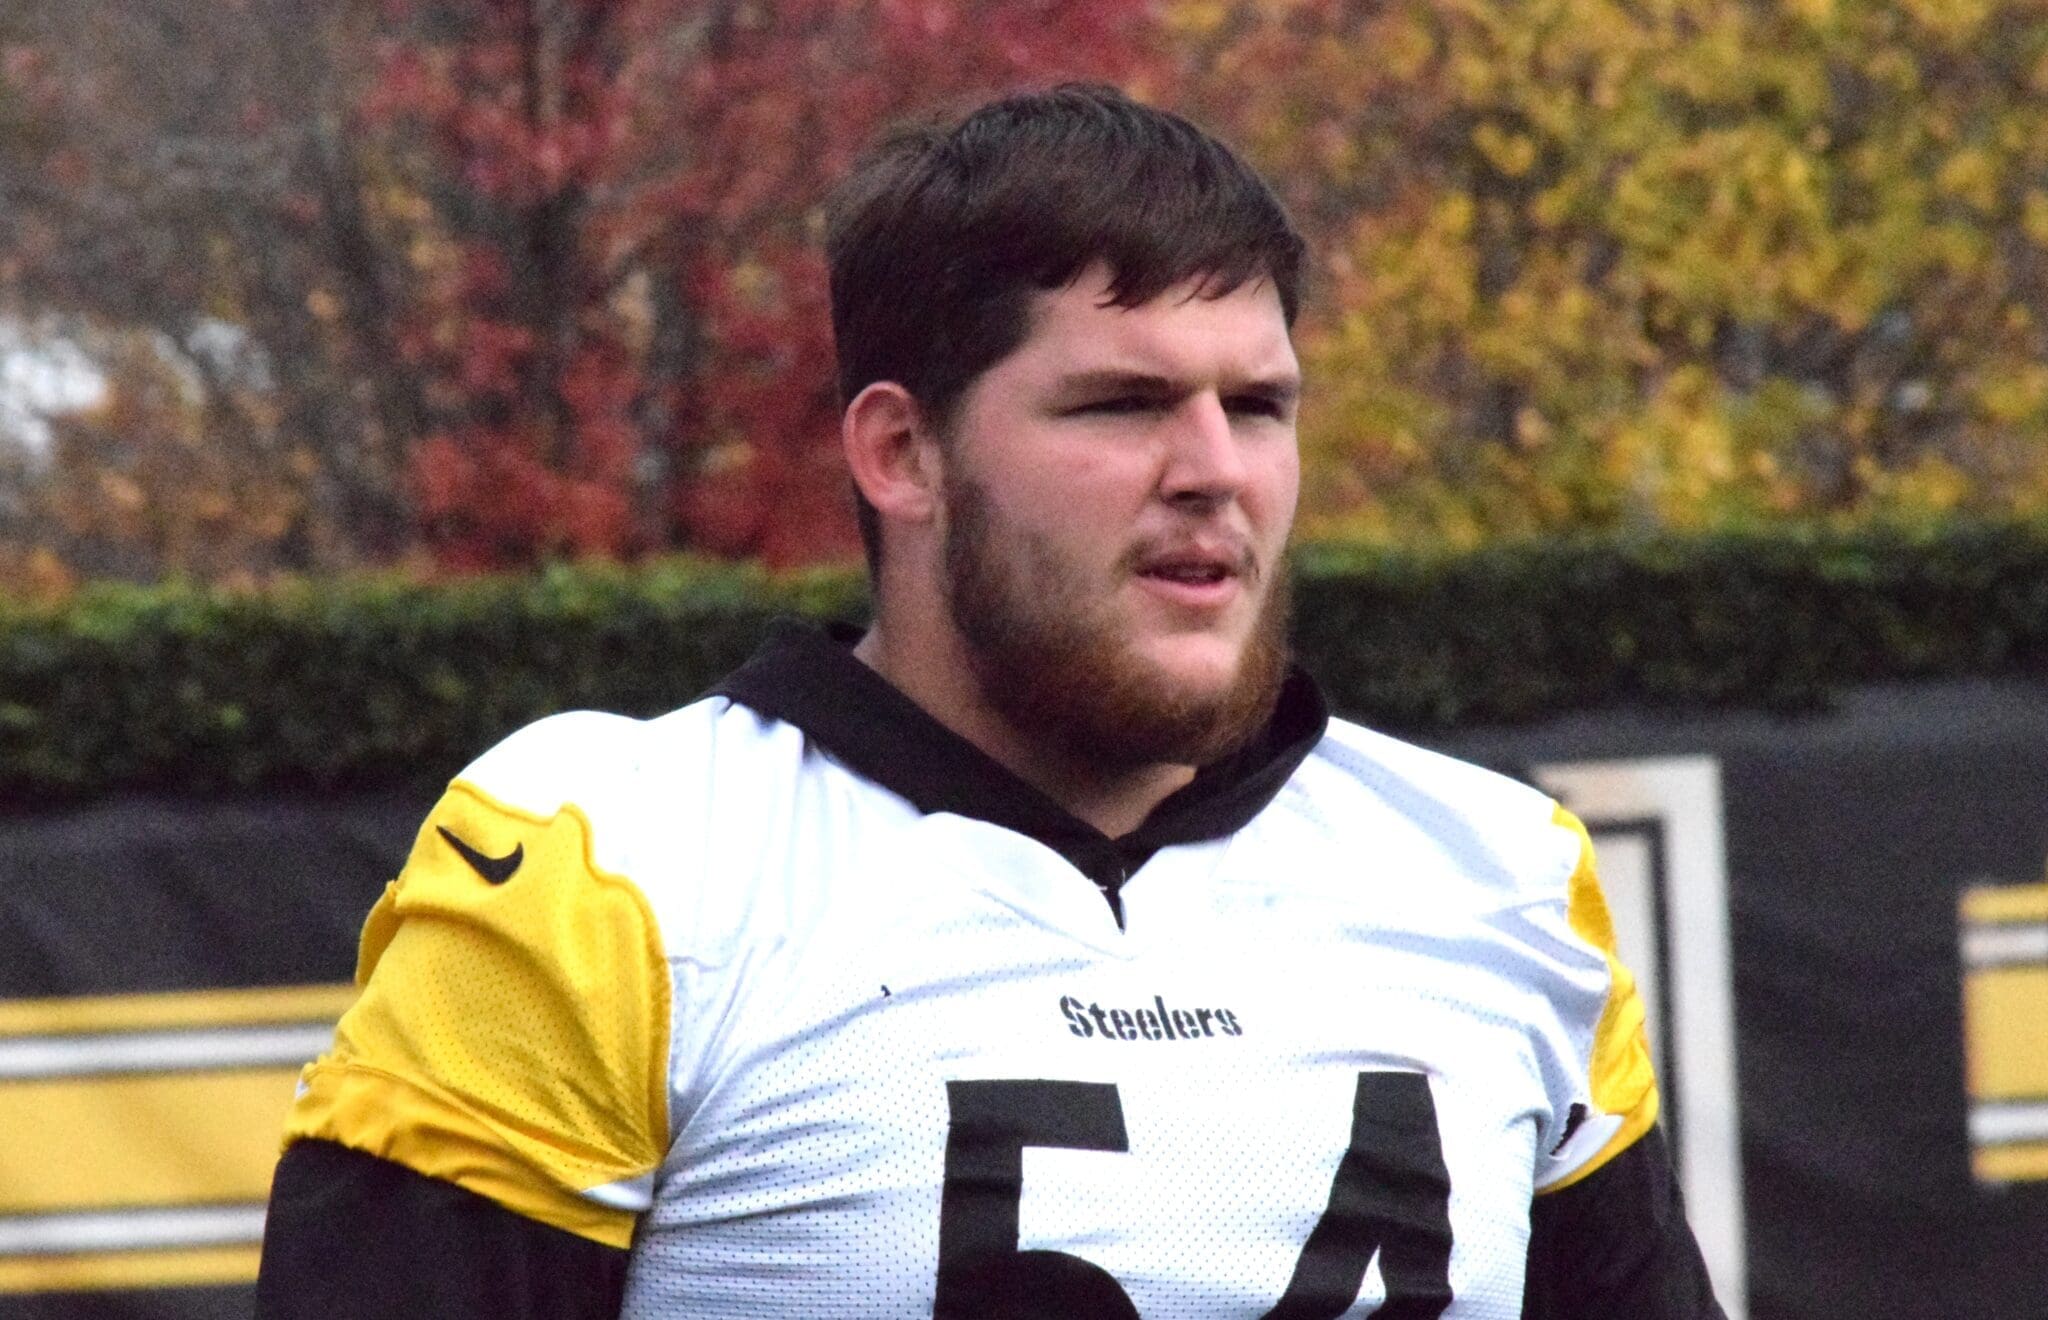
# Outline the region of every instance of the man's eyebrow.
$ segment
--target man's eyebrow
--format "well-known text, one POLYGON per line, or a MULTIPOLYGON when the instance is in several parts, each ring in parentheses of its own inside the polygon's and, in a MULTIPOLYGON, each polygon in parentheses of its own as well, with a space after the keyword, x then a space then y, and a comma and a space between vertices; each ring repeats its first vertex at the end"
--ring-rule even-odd
POLYGON ((1073 394, 1137 394, 1147 396, 1170 396, 1181 392, 1184 387, 1168 377, 1142 371, 1118 369, 1101 369, 1080 372, 1060 377, 1057 383, 1062 392, 1073 394))
MULTIPOLYGON (((1174 397, 1187 391, 1183 382, 1167 376, 1136 370, 1104 369, 1080 372, 1058 378, 1058 388, 1065 394, 1132 394, 1147 397, 1174 397)), ((1252 396, 1280 403, 1291 403, 1299 397, 1302 387, 1299 375, 1289 373, 1270 377, 1259 377, 1228 384, 1222 392, 1231 397, 1252 396)))

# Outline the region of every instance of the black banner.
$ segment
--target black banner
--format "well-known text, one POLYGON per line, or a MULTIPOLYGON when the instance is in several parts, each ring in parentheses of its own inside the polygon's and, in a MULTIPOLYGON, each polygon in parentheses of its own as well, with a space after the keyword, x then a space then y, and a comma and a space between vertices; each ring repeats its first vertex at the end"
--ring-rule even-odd
MULTIPOLYGON (((1718 769, 1732 994, 1744 1294, 1728 1300, 1755 1320, 1852 1320, 1909 1313, 1951 1320, 2048 1320, 2048 820, 2048 685, 1978 682, 1865 690, 1830 714, 1784 720, 1746 712, 1679 721, 1653 713, 1610 713, 1435 741, 1444 749, 1545 782, 1591 764, 1634 774, 1672 758, 1704 760, 1718 769)), ((1660 1055, 1685 1042, 1686 1004, 1665 1004, 1660 1055)), ((1684 1050, 1676 1071, 1680 1147, 1692 1141, 1684 1050)), ((1652 950, 1623 950, 1650 977, 1659 974, 1652 950)), ((1687 1180, 1695 1211, 1715 1190, 1687 1180)))
POLYGON ((0 1240, 0 1315, 31 1320, 248 1320, 265 1199, 298 1068, 322 1048, 350 997, 356 939, 368 907, 399 866, 429 802, 387 795, 331 802, 122 800, 50 815, 0 814, 0 1240))

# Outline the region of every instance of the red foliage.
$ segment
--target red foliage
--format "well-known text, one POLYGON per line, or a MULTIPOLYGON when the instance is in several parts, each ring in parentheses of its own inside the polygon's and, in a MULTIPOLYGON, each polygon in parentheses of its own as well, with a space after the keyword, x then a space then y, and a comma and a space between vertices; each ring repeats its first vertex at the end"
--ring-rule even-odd
POLYGON ((916 114, 949 111, 998 91, 1071 78, 1157 81, 1152 0, 565 0, 544 20, 523 0, 389 0, 379 83, 360 108, 364 125, 412 145, 426 167, 414 186, 433 206, 426 229, 454 258, 426 263, 415 320, 397 338, 431 375, 442 424, 416 452, 416 489, 426 537, 444 563, 510 565, 553 554, 627 554, 676 544, 788 563, 852 553, 856 545, 837 448, 830 347, 815 211, 826 190, 883 125, 916 114))

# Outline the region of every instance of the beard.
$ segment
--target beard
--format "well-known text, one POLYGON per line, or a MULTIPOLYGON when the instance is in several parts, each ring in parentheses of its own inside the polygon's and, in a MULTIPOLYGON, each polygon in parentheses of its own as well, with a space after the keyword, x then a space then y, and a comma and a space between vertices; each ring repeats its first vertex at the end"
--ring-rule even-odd
POLYGON ((1232 678, 1218 689, 1194 689, 1134 652, 1110 594, 1116 583, 1105 583, 1097 593, 1044 537, 1003 524, 984 486, 970 479, 949 483, 945 496, 947 523, 944 558, 948 602, 983 700, 1021 734, 1105 773, 1165 764, 1204 766, 1243 747, 1269 720, 1285 676, 1290 601, 1284 564, 1271 564, 1265 597, 1232 678))

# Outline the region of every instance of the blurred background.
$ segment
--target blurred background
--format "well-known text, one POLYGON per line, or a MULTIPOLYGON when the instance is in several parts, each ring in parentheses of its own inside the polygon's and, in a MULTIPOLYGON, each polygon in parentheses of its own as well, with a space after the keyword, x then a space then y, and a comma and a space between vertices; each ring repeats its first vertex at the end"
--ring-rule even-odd
POLYGON ((2048 4, 2038 0, 335 0, 8 0, 0 10, 0 1315, 246 1317, 276 1116, 347 995, 355 930, 445 777, 524 719, 575 704, 651 713, 686 700, 742 654, 770 613, 860 614, 857 545, 837 443, 818 206, 875 134, 1016 88, 1098 79, 1195 118, 1240 148, 1276 185, 1310 240, 1299 649, 1343 711, 1544 784, 1595 827, 1629 958, 1643 969, 1687 1192, 1732 1316, 2048 1317, 2048 586, 2048 4))
POLYGON ((91 578, 244 580, 411 560, 463 568, 684 548, 786 564, 844 556, 852 544, 834 438, 816 208, 825 189, 877 130, 1009 88, 1071 78, 1108 79, 1212 126, 1271 175, 1313 241, 1318 280, 1300 344, 1311 366, 1309 534, 1453 544, 1588 528, 1719 527, 1783 518, 1933 517, 2034 508, 2047 498, 2048 26, 2028 0, 868 0, 359 0, 310 8, 283 0, 11 1, 0 16, 0 554, 0 582, 31 591, 91 578))

